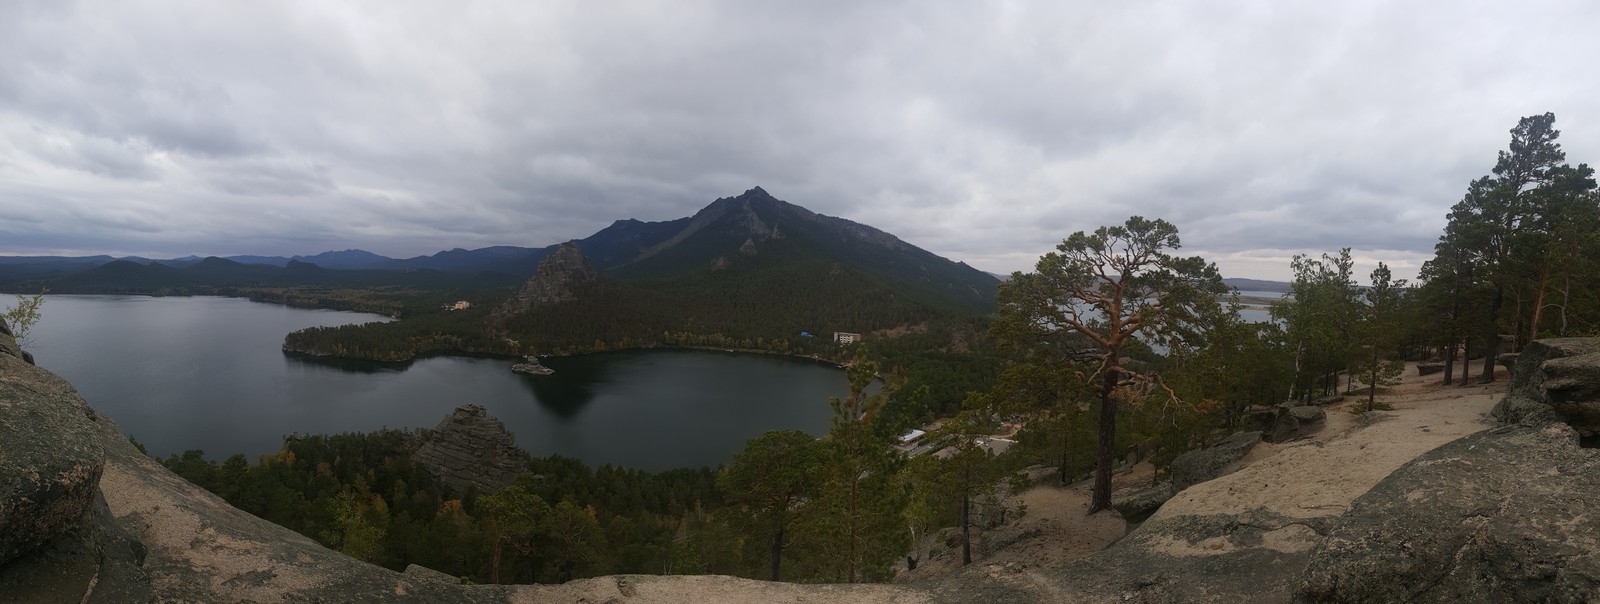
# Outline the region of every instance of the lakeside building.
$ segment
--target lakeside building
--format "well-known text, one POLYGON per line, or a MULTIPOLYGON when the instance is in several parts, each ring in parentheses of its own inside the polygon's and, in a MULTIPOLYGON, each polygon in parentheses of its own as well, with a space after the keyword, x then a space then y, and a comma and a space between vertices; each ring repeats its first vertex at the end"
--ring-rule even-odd
POLYGON ((925 437, 927 433, 923 430, 919 429, 912 429, 898 437, 898 441, 899 445, 904 446, 918 442, 925 437))
POLYGON ((843 332, 833 332, 833 338, 834 342, 841 345, 857 343, 861 341, 861 334, 857 333, 843 332))

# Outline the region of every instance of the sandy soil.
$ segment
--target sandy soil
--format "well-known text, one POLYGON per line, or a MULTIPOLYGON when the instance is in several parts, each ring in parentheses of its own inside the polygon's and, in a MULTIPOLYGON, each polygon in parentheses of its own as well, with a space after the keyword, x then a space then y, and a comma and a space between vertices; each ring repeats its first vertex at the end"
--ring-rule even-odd
MULTIPOLYGON (((1026 514, 996 531, 974 531, 975 562, 991 566, 1010 566, 1023 569, 1061 566, 1100 551, 1126 534, 1129 525, 1118 516, 1110 513, 1088 515, 1091 481, 1085 481, 1066 486, 1058 485, 1052 474, 1041 483, 1017 495, 1010 503, 1025 505, 1026 514), (984 538, 1005 540, 1000 550, 980 558, 984 538)), ((915 572, 902 574, 900 580, 915 580, 941 576, 960 569, 960 549, 952 548, 932 559, 923 561, 915 572)), ((1114 492, 1141 490, 1150 487, 1154 469, 1150 463, 1140 463, 1130 472, 1113 476, 1114 492)))
POLYGON ((1324 431, 1310 438, 1278 444, 1262 443, 1244 459, 1248 465, 1237 472, 1184 490, 1162 507, 1152 519, 1181 515, 1236 514, 1262 507, 1290 517, 1305 518, 1343 514, 1351 502, 1404 463, 1429 450, 1492 425, 1486 415, 1504 394, 1509 379, 1502 367, 1495 384, 1441 387, 1439 374, 1417 377, 1414 364, 1409 365, 1401 384, 1378 396, 1376 400, 1393 406, 1393 410, 1374 412, 1374 417, 1366 421, 1348 412, 1352 405, 1364 405, 1365 398, 1348 397, 1345 402, 1327 407, 1328 417, 1324 431))
MULTIPOLYGON (((1364 397, 1349 396, 1344 402, 1326 407, 1327 415, 1321 431, 1286 443, 1262 443, 1253 448, 1232 474, 1185 490, 1162 507, 1155 518, 1183 515, 1238 514, 1262 507, 1292 518, 1342 515, 1352 501, 1409 460, 1440 445, 1491 426, 1486 414, 1502 396, 1509 378, 1501 367, 1494 385, 1440 386, 1441 375, 1416 376, 1415 364, 1409 364, 1401 384, 1379 394, 1376 400, 1394 407, 1365 420, 1349 409, 1366 404, 1364 397)), ((1015 539, 993 554, 974 560, 975 564, 1045 568, 1063 566, 1107 547, 1125 534, 1129 526, 1112 513, 1087 515, 1091 484, 1087 481, 1064 487, 1048 480, 1016 496, 1028 511, 1021 519, 993 532, 977 532, 977 538, 1015 539)), ((900 578, 913 581, 940 576, 960 568, 959 548, 922 562, 917 570, 900 578)), ((1114 478, 1114 491, 1119 494, 1151 487, 1154 467, 1144 462, 1114 478)), ((1287 534, 1310 529, 1296 525, 1284 529, 1281 546, 1288 551, 1306 546, 1314 535, 1287 534)))

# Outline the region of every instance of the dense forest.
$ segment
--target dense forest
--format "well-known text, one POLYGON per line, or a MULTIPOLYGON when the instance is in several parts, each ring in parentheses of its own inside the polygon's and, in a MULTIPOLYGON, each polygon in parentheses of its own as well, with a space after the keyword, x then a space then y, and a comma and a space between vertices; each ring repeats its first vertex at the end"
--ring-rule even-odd
POLYGON ((909 549, 913 535, 953 524, 955 511, 948 501, 948 477, 932 459, 909 463, 890 446, 908 422, 881 412, 888 403, 888 393, 867 394, 877 367, 862 356, 850 370, 851 395, 831 401, 835 421, 827 439, 793 431, 775 431, 753 438, 728 466, 651 473, 608 466, 595 469, 562 457, 532 458, 517 483, 493 493, 454 492, 438 483, 410 457, 429 436, 429 431, 399 431, 290 438, 279 453, 251 462, 239 454, 219 463, 207 461, 200 450, 164 459, 167 468, 249 512, 290 528, 355 557, 396 569, 416 563, 476 582, 552 582, 609 573, 671 573, 726 574, 800 581, 884 580, 909 549))
MULTIPOLYGON (((727 466, 651 474, 554 458, 530 459, 526 476, 497 493, 451 493, 442 489, 407 457, 426 433, 391 432, 291 439, 276 456, 211 463, 197 451, 165 460, 168 467, 239 506, 351 554, 395 569, 414 562, 479 582, 554 581, 606 573, 720 573, 794 581, 876 581, 941 549, 971 560, 967 536, 1021 509, 1006 509, 1006 495, 1026 486, 1017 471, 1030 467, 1052 468, 1063 484, 1099 474, 1132 452, 1163 472, 1175 456, 1243 429, 1249 412, 1289 401, 1317 402, 1332 396, 1358 397, 1352 412, 1368 412, 1409 361, 1438 370, 1444 386, 1491 380, 1498 356, 1537 338, 1600 334, 1600 203, 1590 167, 1567 165, 1550 113, 1521 119, 1488 175, 1471 182, 1416 282, 1400 279, 1382 262, 1359 283, 1352 249, 1294 257, 1290 292, 1272 304, 1268 323, 1243 322, 1238 301, 1203 259, 1168 256, 1178 245, 1176 226, 1143 218, 1070 236, 1031 273, 1018 273, 999 290, 999 311, 988 318, 925 316, 891 302, 832 308, 834 319, 806 313, 818 301, 797 287, 795 307, 741 307, 736 296, 692 296, 694 308, 663 303, 672 296, 638 285, 599 284, 624 312, 615 318, 576 307, 522 319, 512 330, 550 334, 550 351, 572 351, 632 345, 699 345, 838 356, 839 349, 795 334, 881 320, 885 326, 851 361, 851 396, 830 401, 835 419, 824 438, 779 430, 751 439, 727 466), (894 445, 897 435, 936 416, 944 419, 928 438, 938 454, 909 457, 894 445), (973 437, 994 434, 1001 424, 1020 425, 1015 445, 995 456, 973 437), (720 313, 739 317, 712 330, 698 318, 720 313), (890 386, 870 395, 864 386, 880 372, 890 386), (661 317, 676 317, 680 329, 658 330, 661 317)), ((386 327, 415 352, 429 351, 427 323, 414 319, 386 327)))

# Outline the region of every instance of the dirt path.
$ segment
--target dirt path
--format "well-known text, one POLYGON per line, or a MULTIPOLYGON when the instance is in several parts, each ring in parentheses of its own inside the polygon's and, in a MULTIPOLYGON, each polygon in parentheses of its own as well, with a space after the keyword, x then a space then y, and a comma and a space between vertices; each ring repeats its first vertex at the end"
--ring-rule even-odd
MULTIPOLYGON (((1441 375, 1417 376, 1414 363, 1409 365, 1401 383, 1376 398, 1394 408, 1365 419, 1349 412, 1352 406, 1365 404, 1364 397, 1350 396, 1345 402, 1329 406, 1321 432, 1287 443, 1260 443, 1241 462, 1242 470, 1186 490, 1163 506, 1156 517, 1241 513, 1262 507, 1294 518, 1341 515, 1351 502, 1407 461, 1444 443, 1488 427, 1487 413, 1503 394, 1508 379, 1502 368, 1491 386, 1446 387, 1439 384, 1441 375)), ((974 564, 1025 569, 1059 567, 1104 549, 1127 533, 1127 524, 1113 514, 1086 515, 1091 494, 1089 481, 1063 487, 1048 479, 1016 497, 1028 510, 1021 519, 995 530, 976 533, 978 539, 996 540, 987 547, 975 545, 975 552, 997 549, 986 556, 975 557, 974 564)), ((960 569, 960 551, 953 548, 919 564, 918 570, 901 577, 911 581, 940 576, 960 569)), ((1114 478, 1114 491, 1133 491, 1151 486, 1153 467, 1144 463, 1114 478)))

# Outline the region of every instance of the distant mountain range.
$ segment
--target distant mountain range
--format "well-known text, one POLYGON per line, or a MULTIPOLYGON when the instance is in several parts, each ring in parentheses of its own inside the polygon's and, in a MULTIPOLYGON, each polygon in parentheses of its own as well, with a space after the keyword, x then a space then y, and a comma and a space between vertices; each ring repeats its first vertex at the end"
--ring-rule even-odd
POLYGON ((1268 292, 1281 294, 1292 292, 1291 283, 1275 281, 1241 278, 1228 278, 1223 280, 1224 284, 1235 288, 1241 291, 1268 292))
MULTIPOLYGON (((809 280, 848 271, 864 287, 882 287, 929 306, 978 314, 992 309, 995 288, 1006 276, 987 273, 923 250, 873 227, 817 213, 777 199, 758 186, 738 196, 718 199, 692 216, 661 222, 622 219, 575 243, 586 258, 606 277, 622 282, 655 283, 706 280, 728 282, 732 276, 759 271, 770 274, 779 267, 809 280)), ((129 257, 0 256, 0 288, 34 290, 43 285, 62 293, 152 293, 160 289, 204 285, 226 287, 305 285, 361 286, 403 284, 419 286, 463 283, 511 285, 527 278, 558 246, 539 247, 496 246, 470 250, 456 248, 425 256, 397 259, 357 249, 285 257, 250 255, 156 259, 129 257)), ((1287 291, 1287 283, 1231 278, 1226 281, 1242 290, 1287 291)))
MULTIPOLYGON (((816 213, 777 199, 758 186, 736 197, 718 199, 691 217, 657 222, 622 219, 575 243, 585 257, 608 278, 621 282, 654 283, 691 281, 715 276, 718 282, 753 271, 798 270, 809 276, 852 273, 859 288, 884 286, 921 303, 951 310, 981 313, 991 308, 997 279, 972 267, 937 256, 872 227, 816 213)), ((31 290, 43 285, 61 293, 152 293, 159 289, 202 285, 236 287, 336 283, 355 286, 400 281, 413 284, 464 280, 510 284, 524 280, 557 246, 540 247, 497 246, 472 250, 456 249, 401 260, 355 249, 292 257, 244 255, 223 258, 190 256, 168 259, 121 257, 0 256, 0 287, 31 290)))

